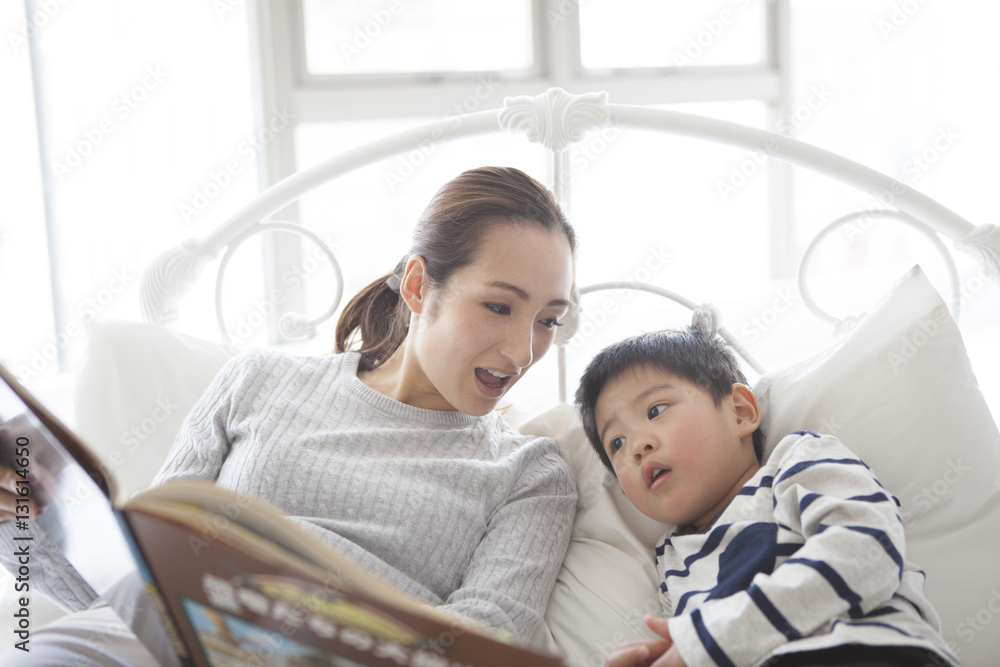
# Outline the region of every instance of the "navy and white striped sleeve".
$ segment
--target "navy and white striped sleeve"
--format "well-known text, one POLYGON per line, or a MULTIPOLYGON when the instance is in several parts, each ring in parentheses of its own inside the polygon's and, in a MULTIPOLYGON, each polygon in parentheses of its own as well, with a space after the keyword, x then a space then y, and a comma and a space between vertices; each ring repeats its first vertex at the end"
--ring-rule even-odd
POLYGON ((805 540, 802 546, 770 574, 758 573, 746 590, 721 599, 707 601, 693 612, 670 619, 670 632, 688 666, 754 664, 784 643, 810 635, 835 618, 859 619, 888 601, 900 585, 904 564, 904 532, 897 500, 883 488, 870 469, 836 438, 803 433, 787 436, 775 450, 780 462, 774 476, 774 520, 780 527, 798 534, 805 540))

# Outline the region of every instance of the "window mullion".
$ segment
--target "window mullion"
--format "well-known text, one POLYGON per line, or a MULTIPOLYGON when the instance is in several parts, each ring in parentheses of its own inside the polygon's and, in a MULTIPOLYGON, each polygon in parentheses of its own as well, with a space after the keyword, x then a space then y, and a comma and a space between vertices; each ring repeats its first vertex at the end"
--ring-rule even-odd
MULTIPOLYGON (((61 268, 65 265, 62 260, 63 246, 58 229, 58 221, 53 211, 53 201, 55 182, 48 139, 51 125, 45 120, 47 108, 41 63, 42 59, 39 42, 41 38, 37 31, 31 31, 28 37, 28 46, 29 64, 34 102, 36 132, 40 163, 45 234, 47 244, 53 324, 55 332, 66 332, 68 306, 64 295, 61 268)), ((57 364, 60 371, 65 372, 69 370, 68 350, 65 345, 57 345, 57 364)), ((32 17, 35 12, 35 3, 30 1, 25 3, 25 17, 32 17)))
MULTIPOLYGON (((301 2, 273 3, 260 0, 250 10, 252 24, 256 25, 257 42, 254 57, 260 77, 257 86, 257 127, 267 130, 273 119, 281 118, 282 129, 273 133, 273 137, 257 155, 258 187, 261 192, 297 170, 294 141, 296 125, 301 121, 295 107, 295 89, 299 84, 303 67, 301 29, 301 2)), ((283 287, 281 278, 302 262, 301 240, 295 234, 268 234, 261 237, 264 297, 269 304, 268 341, 274 343, 282 340, 278 330, 278 321, 285 312, 306 312, 305 300, 302 292, 290 292, 283 287)), ((294 202, 272 217, 281 221, 299 222, 298 206, 294 202)))

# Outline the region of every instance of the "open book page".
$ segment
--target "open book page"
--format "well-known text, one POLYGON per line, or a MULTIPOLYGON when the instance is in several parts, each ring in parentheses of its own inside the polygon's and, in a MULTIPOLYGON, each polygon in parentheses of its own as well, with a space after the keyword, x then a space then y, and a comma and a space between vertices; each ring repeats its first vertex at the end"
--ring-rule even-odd
POLYGON ((284 664, 398 665, 403 664, 560 666, 559 658, 536 654, 489 638, 380 581, 284 518, 276 509, 201 482, 174 482, 171 490, 136 496, 122 512, 186 644, 201 649, 192 651, 195 664, 234 664, 262 650, 283 656, 284 664), (249 526, 265 527, 260 532, 249 526), (216 514, 209 507, 224 510, 216 514))

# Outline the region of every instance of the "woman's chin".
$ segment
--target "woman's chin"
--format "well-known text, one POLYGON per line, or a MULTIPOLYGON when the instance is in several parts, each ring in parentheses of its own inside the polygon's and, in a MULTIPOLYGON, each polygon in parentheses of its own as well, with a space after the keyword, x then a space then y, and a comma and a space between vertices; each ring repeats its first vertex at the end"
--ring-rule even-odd
POLYGON ((459 400, 453 404, 456 409, 472 417, 481 417, 486 415, 493 411, 497 406, 505 391, 496 396, 489 395, 479 391, 478 387, 472 391, 466 394, 459 400))
POLYGON ((480 417, 487 415, 494 410, 499 402, 499 398, 489 398, 481 396, 476 396, 471 399, 460 410, 469 416, 480 417))

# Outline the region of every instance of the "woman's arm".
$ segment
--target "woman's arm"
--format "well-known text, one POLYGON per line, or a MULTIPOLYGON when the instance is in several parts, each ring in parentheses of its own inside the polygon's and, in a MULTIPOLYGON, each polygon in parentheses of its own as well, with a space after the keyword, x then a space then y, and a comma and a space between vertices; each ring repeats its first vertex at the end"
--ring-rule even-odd
POLYGON ((255 373, 259 365, 259 357, 253 352, 230 359, 220 370, 185 418, 165 461, 153 481, 154 486, 179 478, 213 480, 217 478, 230 449, 229 418, 235 403, 241 394, 245 384, 255 373))
POLYGON ((904 532, 897 502, 879 483, 870 469, 835 438, 804 435, 786 453, 773 477, 774 522, 804 537, 804 544, 770 574, 757 573, 748 589, 725 598, 705 601, 698 609, 670 619, 670 633, 688 664, 727 664, 721 655, 736 664, 752 664, 780 645, 810 635, 837 617, 859 618, 888 602, 900 585, 904 564, 904 532))
POLYGON ((528 447, 544 446, 519 475, 518 484, 504 505, 496 509, 489 521, 486 534, 476 549, 459 589, 453 592, 445 602, 444 608, 484 626, 510 633, 514 640, 526 641, 541 621, 568 545, 575 513, 577 495, 575 482, 568 467, 558 454, 554 442, 542 438, 544 444, 534 440, 528 447))
POLYGON ((38 591, 54 601, 65 611, 78 611, 88 608, 97 598, 97 594, 65 557, 58 540, 52 539, 44 529, 46 516, 32 522, 30 543, 14 541, 16 537, 23 537, 24 533, 16 530, 14 520, 0 524, 0 543, 9 547, 0 551, 0 563, 15 577, 12 586, 15 597, 26 596, 38 591), (19 544, 30 548, 28 566, 20 561, 17 551, 19 544))

